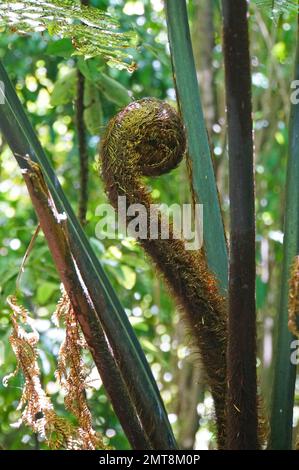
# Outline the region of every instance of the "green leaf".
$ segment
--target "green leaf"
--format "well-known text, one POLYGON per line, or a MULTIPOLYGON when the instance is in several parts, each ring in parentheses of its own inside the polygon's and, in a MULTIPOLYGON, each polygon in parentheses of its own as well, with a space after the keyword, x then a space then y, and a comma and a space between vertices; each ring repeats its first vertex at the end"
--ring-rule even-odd
POLYGON ((98 73, 95 84, 101 92, 109 101, 114 103, 120 107, 125 106, 131 102, 131 98, 128 91, 125 87, 115 80, 102 72, 98 73))
POLYGON ((257 276, 256 283, 256 304, 257 310, 261 309, 263 308, 267 298, 268 290, 268 285, 264 282, 262 280, 260 276, 257 276))
POLYGON ((85 83, 84 94, 84 120, 86 127, 88 131, 91 135, 99 135, 103 124, 103 113, 102 106, 98 90, 96 86, 90 81, 86 79, 85 83))
POLYGON ((105 251, 105 248, 102 242, 97 239, 93 237, 92 236, 89 240, 91 245, 96 252, 100 256, 102 256, 105 251))
POLYGON ((261 7, 265 7, 268 8, 271 13, 273 18, 277 17, 278 15, 283 13, 286 12, 294 11, 298 11, 298 4, 297 0, 254 0, 254 3, 261 7))
POLYGON ((68 38, 64 38, 59 40, 49 42, 49 43, 45 52, 49 55, 61 56, 59 57, 69 58, 72 54, 74 52, 74 48, 72 43, 70 39, 68 38))
POLYGON ((76 69, 72 69, 67 73, 55 83, 52 93, 51 97, 50 102, 52 106, 57 106, 67 104, 73 101, 75 97, 76 92, 77 78, 77 73, 76 69))
POLYGON ((132 72, 136 67, 128 50, 136 43, 136 33, 118 33, 119 23, 108 14, 96 8, 82 5, 74 0, 51 0, 51 2, 43 0, 2 0, 0 7, 0 27, 9 27, 20 33, 25 33, 47 31, 52 36, 56 35, 70 40, 75 48, 75 54, 90 57, 103 56, 109 65, 132 72))
POLYGON ((128 266, 123 265, 121 266, 121 270, 123 277, 123 281, 122 285, 128 290, 130 290, 135 286, 136 282, 136 275, 135 271, 128 266))
POLYGON ((159 351, 157 347, 151 342, 148 340, 144 338, 141 338, 141 342, 143 347, 146 351, 154 354, 157 355, 159 351))
POLYGON ((137 330, 143 333, 144 333, 148 332, 149 328, 144 318, 132 316, 130 316, 130 322, 136 331, 137 330))
POLYGON ((84 77, 92 82, 94 82, 97 80, 99 73, 105 64, 104 63, 101 59, 102 58, 97 58, 89 59, 87 60, 81 57, 78 57, 77 61, 77 65, 80 71, 84 77))
POLYGON ((55 284, 50 282, 45 282, 39 286, 37 290, 37 301, 40 305, 44 305, 47 304, 54 292, 58 291, 59 287, 55 284))
POLYGON ((114 275, 119 285, 120 285, 125 288, 125 289, 130 290, 135 286, 136 282, 136 275, 135 271, 128 266, 116 264, 116 262, 107 260, 106 262, 105 260, 105 266, 106 264, 108 270, 114 275))

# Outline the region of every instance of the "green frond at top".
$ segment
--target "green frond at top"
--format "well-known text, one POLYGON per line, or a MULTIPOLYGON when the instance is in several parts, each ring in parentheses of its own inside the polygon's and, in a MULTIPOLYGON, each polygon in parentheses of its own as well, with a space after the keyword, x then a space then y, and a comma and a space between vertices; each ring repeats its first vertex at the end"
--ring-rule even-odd
POLYGON ((296 0, 254 0, 255 4, 260 7, 264 7, 268 8, 272 19, 276 21, 279 16, 284 13, 297 12, 298 12, 298 1, 296 0))
POLYGON ((73 0, 53 0, 49 1, 41 0, 1 0, 0 9, 0 27, 9 27, 13 31, 20 33, 42 32, 47 31, 51 35, 70 39, 75 50, 73 54, 79 54, 88 57, 103 56, 108 61, 108 65, 124 68, 132 72, 135 68, 129 49, 137 39, 135 33, 124 33, 118 31, 119 25, 117 21, 108 14, 93 7, 86 7, 73 0))

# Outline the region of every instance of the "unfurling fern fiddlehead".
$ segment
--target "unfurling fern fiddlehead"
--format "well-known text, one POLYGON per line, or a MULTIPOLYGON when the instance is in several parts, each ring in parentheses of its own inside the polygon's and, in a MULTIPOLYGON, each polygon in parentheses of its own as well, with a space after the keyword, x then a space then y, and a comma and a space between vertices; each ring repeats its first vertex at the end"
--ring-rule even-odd
MULTIPOLYGON (((147 98, 130 104, 110 121, 101 143, 101 167, 107 193, 112 204, 117 207, 119 196, 126 196, 126 205, 143 203, 149 215, 152 202, 151 195, 142 182, 142 176, 158 176, 171 170, 179 164, 184 155, 186 143, 184 128, 179 116, 171 106, 155 99, 147 98)), ((182 307, 196 346, 200 351, 215 404, 219 448, 223 447, 225 430, 226 362, 225 358, 226 344, 226 324, 225 301, 219 294, 217 284, 213 276, 208 272, 203 251, 187 251, 182 240, 174 239, 171 226, 169 239, 162 239, 160 235, 157 239, 138 239, 141 245, 163 275, 178 303, 182 307)))

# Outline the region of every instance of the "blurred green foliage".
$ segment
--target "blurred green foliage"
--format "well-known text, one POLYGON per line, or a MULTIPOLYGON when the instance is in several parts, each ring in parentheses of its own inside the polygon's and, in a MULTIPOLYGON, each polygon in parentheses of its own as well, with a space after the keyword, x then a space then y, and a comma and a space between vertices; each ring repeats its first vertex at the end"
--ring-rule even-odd
MULTIPOLYGON (((95 214, 98 205, 107 201, 98 173, 96 158, 100 136, 107 122, 127 100, 150 96, 173 101, 175 97, 162 0, 127 1, 123 0, 93 0, 92 5, 112 13, 118 18, 124 31, 136 31, 140 43, 132 53, 138 68, 133 74, 109 67, 99 58, 86 61, 70 56, 68 43, 56 37, 35 33, 28 37, 6 32, 0 34, 0 55, 46 151, 69 199, 76 209, 78 200, 79 165, 74 113, 76 65, 86 77, 89 88, 85 101, 94 103, 85 117, 89 132, 88 142, 90 171, 89 200, 86 231, 136 331, 157 380, 175 432, 179 434, 182 424, 180 420, 181 399, 180 376, 185 362, 193 359, 187 334, 186 340, 173 302, 161 281, 139 247, 131 240, 98 240, 95 235, 95 227, 99 220, 95 214)), ((289 99, 295 46, 296 17, 287 12, 274 24, 268 12, 253 5, 251 23, 254 121, 256 149, 257 229, 257 298, 259 329, 259 369, 262 388, 268 401, 271 384, 270 368, 273 357, 271 348, 276 311, 282 250, 283 204, 288 133, 287 126, 290 103, 289 99)), ((37 225, 36 217, 20 173, 5 142, 0 140, 0 378, 15 370, 15 359, 8 340, 10 332, 9 313, 5 298, 16 291, 16 280, 22 260, 37 225)), ((44 239, 40 233, 21 277, 20 286, 23 304, 33 313, 40 336, 40 360, 43 384, 60 414, 64 416, 63 397, 57 387, 54 376, 56 356, 64 333, 54 325, 51 318, 60 295, 59 281, 44 239)), ((219 11, 215 1, 215 46, 213 54, 213 69, 217 90, 218 121, 213 128, 211 143, 215 156, 215 165, 226 224, 228 207, 227 166, 224 98, 224 78, 221 47, 221 28, 219 11)), ((7 449, 44 448, 28 428, 15 429, 13 425, 20 417, 16 408, 21 394, 22 376, 18 375, 6 389, 0 381, 0 445, 7 449)), ((128 448, 128 443, 108 402, 90 357, 86 353, 86 361, 90 368, 90 387, 88 397, 96 428, 110 439, 110 444, 119 449, 128 448)), ((190 197, 186 168, 182 165, 170 174, 149 182, 153 189, 154 198, 170 204, 187 202, 190 197)), ((200 423, 197 444, 203 448, 214 445, 211 422, 211 399, 203 386, 197 407, 200 423)), ((195 10, 196 0, 189 1, 191 25, 196 21, 195 10)), ((299 418, 299 407, 295 408, 295 426, 299 418)))

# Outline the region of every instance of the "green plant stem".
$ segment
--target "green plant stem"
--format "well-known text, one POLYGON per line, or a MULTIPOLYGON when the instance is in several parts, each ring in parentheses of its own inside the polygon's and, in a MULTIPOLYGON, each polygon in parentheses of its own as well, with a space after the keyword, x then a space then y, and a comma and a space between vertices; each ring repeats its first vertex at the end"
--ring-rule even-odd
POLYGON ((229 165, 230 223, 230 261, 229 294, 228 345, 227 359, 228 379, 227 434, 227 448, 234 450, 252 450, 258 447, 257 385, 256 368, 256 327, 255 282, 256 269, 255 262, 255 205, 253 158, 253 133, 251 91, 251 80, 247 9, 247 0, 222 0, 223 14, 223 31, 228 129, 229 165))
POLYGON ((186 128, 188 141, 188 151, 192 164, 193 188, 197 201, 203 205, 204 219, 203 227, 204 235, 204 243, 209 269, 215 276, 223 293, 227 293, 228 276, 227 247, 217 189, 208 139, 199 92, 190 34, 186 4, 185 0, 165 0, 168 31, 175 82, 179 103, 186 128))
MULTIPOLYGON (((0 93, 0 98, 4 103, 0 105, 0 128, 15 156, 28 154, 32 160, 39 164, 52 197, 59 212, 65 213, 67 217, 70 246, 79 271, 92 299, 96 311, 100 316, 99 320, 106 335, 116 361, 129 394, 138 414, 151 446, 155 449, 176 449, 176 444, 166 412, 155 381, 140 345, 136 337, 125 312, 122 307, 99 261, 95 255, 76 217, 34 132, 3 66, 0 61, 0 78, 4 87, 4 94, 0 93)), ((17 158, 21 169, 26 169, 23 158, 17 158)))
MULTIPOLYGON (((294 338, 288 329, 288 308, 289 282, 292 263, 294 258, 299 252, 299 132, 299 104, 292 104, 289 125, 289 144, 286 186, 285 219, 284 226, 283 263, 279 309, 276 328, 277 334, 275 350, 275 362, 273 391, 271 409, 271 430, 269 448, 276 450, 288 450, 292 448, 293 411, 296 375, 296 366, 291 363, 292 343, 294 338)), ((295 66, 295 80, 299 80, 299 28, 298 26, 295 66)))

